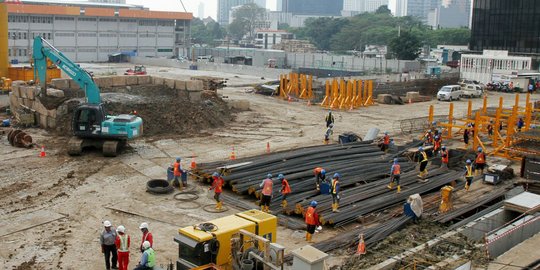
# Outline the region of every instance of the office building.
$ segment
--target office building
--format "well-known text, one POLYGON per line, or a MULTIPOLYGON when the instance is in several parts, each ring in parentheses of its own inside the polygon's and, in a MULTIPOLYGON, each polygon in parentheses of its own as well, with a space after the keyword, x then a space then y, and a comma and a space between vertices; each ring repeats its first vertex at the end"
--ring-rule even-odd
POLYGON ((366 12, 374 12, 381 6, 386 5, 388 6, 389 1, 387 0, 344 0, 343 4, 343 8, 342 15, 345 16, 354 16, 356 12, 356 14, 358 14, 366 12))
POLYGON ((128 52, 133 55, 159 57, 171 57, 175 55, 183 55, 189 46, 189 28, 192 17, 192 13, 151 11, 141 6, 121 4, 86 2, 63 2, 59 4, 53 1, 25 1, 21 4, 8 4, 8 53, 10 60, 16 59, 23 62, 28 61, 33 45, 33 37, 42 36, 71 59, 78 62, 98 62, 107 61, 109 55, 121 52, 128 52))
POLYGON ((434 28, 451 28, 470 27, 471 0, 444 0, 441 5, 430 11, 428 15, 428 24, 434 28))
POLYGON ((199 2, 198 9, 198 18, 201 19, 206 18, 204 17, 205 7, 203 2, 201 2, 200 4, 199 2))
POLYGON ((396 0, 396 7, 395 16, 411 16, 416 17, 422 21, 422 22, 427 23, 429 14, 432 10, 436 9, 443 2, 440 0, 396 0))
POLYGON ((281 4, 278 4, 279 11, 290 13, 294 15, 303 15, 326 16, 340 16, 343 9, 344 0, 277 0, 281 4))
POLYGON ((266 8, 266 0, 218 0, 218 9, 217 20, 219 24, 223 26, 227 25, 231 23, 230 18, 232 17, 231 10, 233 7, 240 6, 250 3, 254 3, 263 8, 266 8))
POLYGON ((394 16, 399 17, 406 16, 407 8, 407 0, 395 0, 395 5, 394 16))

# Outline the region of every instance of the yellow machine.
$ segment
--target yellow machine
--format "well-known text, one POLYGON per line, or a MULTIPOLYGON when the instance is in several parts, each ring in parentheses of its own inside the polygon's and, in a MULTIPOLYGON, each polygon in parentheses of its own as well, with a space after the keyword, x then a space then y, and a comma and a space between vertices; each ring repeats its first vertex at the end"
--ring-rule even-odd
POLYGON ((173 240, 179 244, 179 257, 177 261, 177 270, 184 270, 191 269, 210 264, 214 264, 224 269, 228 270, 233 269, 231 250, 231 239, 242 230, 249 232, 262 237, 272 242, 276 242, 277 217, 257 210, 251 210, 203 223, 179 229, 179 233, 173 240))
POLYGON ((3 91, 10 91, 11 89, 12 80, 8 78, 2 77, 0 77, 0 92, 3 91))

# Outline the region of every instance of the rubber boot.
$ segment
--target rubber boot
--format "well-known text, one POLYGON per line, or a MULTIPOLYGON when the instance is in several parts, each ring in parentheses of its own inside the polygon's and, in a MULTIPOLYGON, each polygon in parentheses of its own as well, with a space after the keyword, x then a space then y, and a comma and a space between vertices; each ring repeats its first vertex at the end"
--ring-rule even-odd
POLYGON ((264 212, 265 212, 265 206, 263 205, 261 205, 261 211, 264 212))
POLYGON ((465 190, 468 191, 469 190, 469 186, 466 182, 465 186, 465 190))
POLYGON ((218 202, 216 208, 217 210, 221 210, 222 208, 222 202, 218 202))
POLYGON ((312 234, 308 233, 306 233, 306 241, 311 243, 312 241, 312 234))
POLYGON ((336 211, 334 212, 340 212, 339 208, 338 210, 339 207, 339 203, 336 203, 336 211))
POLYGON ((219 204, 221 203, 217 202, 216 203, 215 209, 219 209, 219 204))
POLYGON ((400 193, 401 191, 400 185, 398 185, 397 188, 397 193, 400 193))
POLYGON ((394 184, 392 181, 388 186, 387 184, 387 188, 389 189, 392 189, 394 184))
POLYGON ((282 200, 282 208, 286 208, 288 204, 287 201, 288 200, 282 200))

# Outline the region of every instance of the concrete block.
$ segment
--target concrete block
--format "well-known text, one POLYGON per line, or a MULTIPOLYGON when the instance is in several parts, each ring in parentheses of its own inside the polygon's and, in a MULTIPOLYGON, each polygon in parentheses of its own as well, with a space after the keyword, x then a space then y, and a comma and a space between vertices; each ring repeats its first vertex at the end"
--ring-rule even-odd
POLYGON ((19 97, 22 97, 20 98, 26 99, 27 97, 27 88, 30 86, 20 86, 19 89, 19 97))
POLYGON ((175 89, 175 80, 173 79, 164 79, 164 83, 167 87, 171 89, 175 89))
POLYGON ((186 81, 182 80, 175 80, 175 85, 174 89, 184 91, 186 90, 186 81))
POLYGON ((137 80, 138 80, 137 84, 142 85, 144 85, 151 84, 152 80, 151 81, 151 76, 147 75, 143 75, 139 76, 136 76, 137 80))
POLYGON ((409 100, 409 99, 414 100, 418 98, 420 98, 420 96, 419 92, 407 92, 406 95, 406 99, 409 100))
POLYGON ((55 109, 50 109, 52 110, 47 110, 47 116, 49 117, 56 118, 57 114, 57 110, 55 109))
POLYGON ((37 101, 36 102, 35 100, 33 109, 39 114, 46 115, 48 114, 48 110, 43 106, 41 102, 37 101))
POLYGON ((23 99, 19 97, 18 96, 17 101, 18 106, 25 105, 23 103, 23 99))
POLYGON ((126 76, 126 85, 137 85, 138 83, 138 81, 137 76, 126 76))
POLYGON ((26 94, 27 98, 31 100, 35 100, 36 87, 32 86, 30 86, 26 88, 26 94))
POLYGON ((126 76, 113 76, 112 79, 112 86, 114 87, 121 86, 125 86, 126 84, 126 76))
POLYGON ((38 114, 39 116, 39 123, 38 123, 41 128, 47 128, 47 117, 46 115, 38 114))
POLYGON ((111 76, 106 76, 102 77, 95 77, 94 80, 98 86, 98 87, 103 88, 108 88, 112 87, 113 83, 112 80, 113 80, 111 76))
POLYGON ((151 77, 152 79, 152 84, 157 85, 163 85, 164 83, 164 78, 158 77, 151 76, 153 77, 151 77))
POLYGON ((375 100, 379 103, 383 104, 387 104, 388 98, 390 99, 388 100, 392 100, 392 98, 390 94, 378 94, 377 96, 377 100, 375 100))
POLYGON ((234 109, 241 111, 246 111, 250 109, 250 104, 248 100, 232 100, 228 102, 228 104, 229 108, 234 109))
POLYGON ((69 89, 74 90, 76 90, 81 89, 81 88, 77 82, 73 80, 69 80, 69 89))
POLYGON ((69 79, 65 79, 57 78, 58 79, 53 79, 52 78, 51 83, 55 88, 60 89, 68 89, 70 88, 69 83, 70 80, 69 79))
POLYGON ((14 95, 14 96, 18 98, 19 96, 20 98, 20 91, 19 93, 20 86, 18 85, 12 85, 11 90, 11 91, 14 95))
POLYGON ((192 91, 188 92, 189 94, 189 100, 192 102, 199 102, 201 101, 201 97, 202 91, 192 91))
POLYGON ((26 82, 22 80, 15 80, 17 81, 12 81, 12 86, 15 86, 26 85, 26 82))
POLYGON ((32 109, 33 105, 33 102, 31 100, 24 98, 22 98, 23 104, 25 106, 31 109, 32 109))
POLYGON ((51 88, 47 88, 46 93, 47 96, 58 97, 58 98, 62 98, 66 95, 64 95, 64 91, 57 89, 51 88))
POLYGON ((55 117, 47 116, 46 118, 47 124, 47 128, 56 128, 56 119, 55 117))
POLYGON ((16 95, 12 92, 13 93, 9 93, 10 106, 12 110, 13 112, 14 110, 15 109, 19 107, 18 99, 16 95))
POLYGON ((188 80, 190 81, 186 81, 186 89, 189 91, 202 91, 203 89, 203 81, 197 80, 188 80))

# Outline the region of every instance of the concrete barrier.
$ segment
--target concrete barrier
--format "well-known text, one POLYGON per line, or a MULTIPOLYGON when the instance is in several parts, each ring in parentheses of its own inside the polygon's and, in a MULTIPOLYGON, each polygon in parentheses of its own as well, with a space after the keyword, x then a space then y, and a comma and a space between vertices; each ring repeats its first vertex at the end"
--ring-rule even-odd
POLYGON ((518 244, 531 237, 540 231, 540 214, 535 215, 528 215, 521 218, 487 236, 485 244, 490 258, 493 259, 504 253, 518 244))

